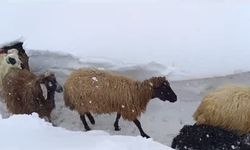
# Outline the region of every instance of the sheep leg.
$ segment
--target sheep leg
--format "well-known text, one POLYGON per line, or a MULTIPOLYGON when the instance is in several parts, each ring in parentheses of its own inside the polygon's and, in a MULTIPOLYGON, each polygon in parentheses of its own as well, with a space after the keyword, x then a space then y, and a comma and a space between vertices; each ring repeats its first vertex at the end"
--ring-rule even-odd
POLYGON ((80 114, 80 118, 84 126, 86 131, 89 131, 90 129, 90 128, 87 123, 85 118, 85 114, 81 115, 80 114))
POLYGON ((139 130, 142 137, 150 138, 143 130, 141 126, 141 124, 138 119, 136 119, 133 121, 139 130))
POLYGON ((95 122, 94 117, 92 116, 90 112, 87 112, 86 114, 88 118, 92 125, 93 124, 94 126, 95 122))
POLYGON ((115 131, 120 131, 119 122, 119 118, 120 120, 121 114, 119 113, 117 113, 116 119, 114 123, 115 131))

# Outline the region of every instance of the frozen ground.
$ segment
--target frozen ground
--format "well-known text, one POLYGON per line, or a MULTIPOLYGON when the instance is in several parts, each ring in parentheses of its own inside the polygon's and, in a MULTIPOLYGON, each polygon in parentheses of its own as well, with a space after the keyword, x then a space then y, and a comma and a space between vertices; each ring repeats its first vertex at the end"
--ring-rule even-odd
MULTIPOLYGON (((156 141, 169 146, 173 138, 184 124, 193 124, 192 115, 204 95, 209 91, 221 85, 228 84, 250 84, 250 73, 247 72, 223 77, 219 77, 181 81, 171 81, 171 85, 178 96, 178 102, 175 103, 163 102, 158 99, 153 99, 149 104, 146 113, 144 113, 140 119, 145 132, 151 136, 156 141)), ((112 70, 120 72, 124 74, 140 80, 159 74, 161 68, 154 64, 148 64, 141 66, 135 66, 120 68, 115 67, 109 62, 105 60, 98 60, 91 62, 83 62, 76 58, 69 55, 59 54, 53 52, 39 51, 29 51, 31 67, 33 72, 38 74, 43 72, 48 69, 56 73, 59 81, 62 85, 70 72, 75 69, 81 67, 93 67, 112 70)), ((52 112, 53 123, 58 126, 69 130, 85 132, 82 124, 77 113, 71 111, 67 108, 65 108, 62 94, 56 94, 56 109, 52 112)), ((118 132, 114 131, 113 122, 116 115, 107 115, 95 116, 96 120, 96 125, 90 127, 94 130, 103 130, 112 135, 127 135, 138 136, 139 134, 138 130, 133 123, 121 120, 120 122, 121 130, 118 132)), ((5 118, 9 116, 3 103, 0 106, 0 113, 5 118)))

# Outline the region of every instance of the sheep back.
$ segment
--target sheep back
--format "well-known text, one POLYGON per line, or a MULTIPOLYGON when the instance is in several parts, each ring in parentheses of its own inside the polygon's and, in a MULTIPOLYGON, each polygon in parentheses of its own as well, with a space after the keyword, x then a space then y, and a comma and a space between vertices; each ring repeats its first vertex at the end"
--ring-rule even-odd
POLYGON ((210 93, 205 97, 204 98, 200 105, 197 109, 193 116, 194 118, 197 122, 197 124, 204 124, 221 127, 230 130, 235 131, 240 134, 250 133, 250 88, 242 86, 227 86, 218 89, 210 93))
MULTIPOLYGON (((137 118, 146 108, 141 108, 142 99, 146 96, 150 97, 150 92, 138 96, 139 90, 138 92, 139 81, 135 81, 126 77, 112 73, 98 70, 84 69, 80 69, 73 72, 67 80, 64 86, 64 93, 65 105, 73 109, 77 110, 80 114, 84 114, 86 112, 92 112, 98 114, 104 114, 108 113, 117 112, 121 113, 123 118, 131 121, 137 118)), ((143 88, 139 88, 139 89, 143 90, 143 88)))
POLYGON ((7 105, 8 110, 13 113, 16 114, 30 114, 34 112, 38 113, 40 117, 44 117, 45 116, 49 117, 52 110, 52 109, 46 106, 48 102, 46 102, 45 98, 44 98, 42 89, 41 88, 39 78, 38 78, 33 74, 27 70, 25 68, 24 70, 13 68, 9 70, 9 71, 6 75, 3 80, 3 91, 4 95, 7 105))

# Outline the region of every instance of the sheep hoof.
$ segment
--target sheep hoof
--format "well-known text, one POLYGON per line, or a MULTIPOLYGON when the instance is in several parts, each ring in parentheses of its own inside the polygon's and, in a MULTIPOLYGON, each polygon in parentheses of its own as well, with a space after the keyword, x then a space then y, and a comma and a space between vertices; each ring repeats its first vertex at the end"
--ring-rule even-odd
POLYGON ((120 131, 122 129, 119 127, 115 127, 115 131, 120 131))
POLYGON ((141 136, 148 139, 149 138, 151 137, 146 134, 144 134, 142 135, 141 136))
POLYGON ((87 129, 85 126, 85 131, 90 131, 92 129, 88 127, 87 129))

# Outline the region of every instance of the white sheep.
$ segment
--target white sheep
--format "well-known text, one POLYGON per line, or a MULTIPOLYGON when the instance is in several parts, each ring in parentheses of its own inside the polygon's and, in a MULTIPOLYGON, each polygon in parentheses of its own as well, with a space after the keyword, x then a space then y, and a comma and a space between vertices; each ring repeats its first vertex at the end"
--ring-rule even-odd
POLYGON ((235 86, 231 85, 233 86, 226 86, 218 89, 210 93, 205 97, 196 111, 193 116, 194 118, 197 122, 197 124, 203 124, 210 125, 223 128, 229 130, 234 131, 240 135, 245 134, 250 132, 250 87, 242 86, 235 86))
POLYGON ((0 91, 2 91, 2 82, 3 78, 6 74, 10 68, 21 68, 21 61, 18 56, 18 51, 16 50, 11 50, 10 52, 6 53, 0 53, 0 91))

